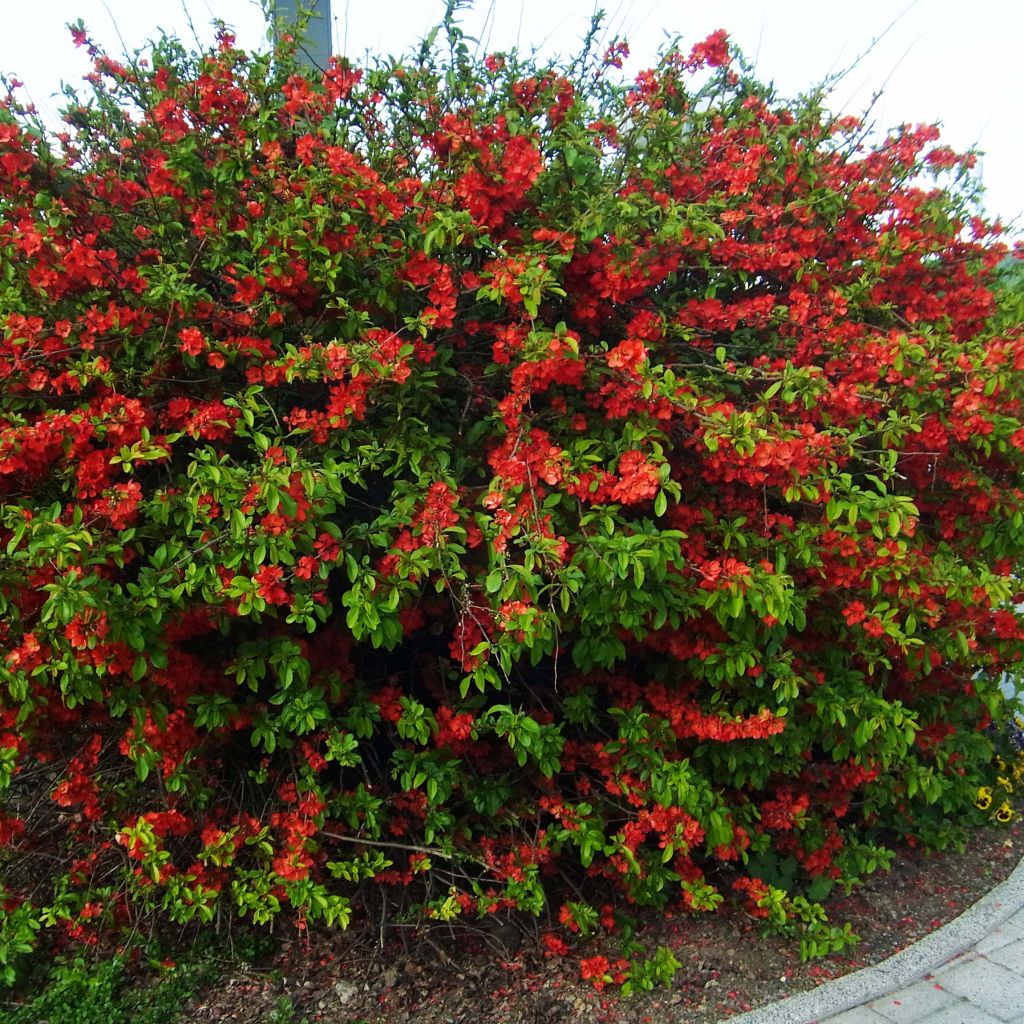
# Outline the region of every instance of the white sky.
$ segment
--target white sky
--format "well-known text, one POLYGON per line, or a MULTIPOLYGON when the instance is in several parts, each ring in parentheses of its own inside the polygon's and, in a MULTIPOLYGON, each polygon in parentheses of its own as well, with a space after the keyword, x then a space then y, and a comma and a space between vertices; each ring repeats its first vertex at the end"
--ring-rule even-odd
MULTIPOLYGON (((897 18, 896 22, 838 87, 831 106, 850 113, 862 114, 875 92, 885 89, 871 118, 883 128, 905 122, 942 122, 944 142, 960 150, 976 146, 985 152, 980 164, 987 211, 1008 223, 1017 217, 1016 235, 1024 231, 1024 3, 1019 0, 863 0, 833 4, 823 0, 604 0, 608 33, 629 39, 633 55, 627 69, 645 68, 667 35, 679 33, 687 44, 698 41, 717 28, 725 28, 757 68, 760 78, 773 80, 784 95, 796 94, 831 73, 849 66, 897 18)), ((202 39, 210 38, 209 23, 216 14, 236 29, 240 45, 253 48, 265 45, 265 28, 258 3, 248 0, 0 0, 0 70, 20 76, 38 107, 53 112, 61 79, 74 82, 88 70, 84 52, 74 49, 64 25, 81 17, 93 36, 114 54, 141 44, 162 28, 189 40, 188 11, 202 39)), ((467 33, 480 38, 486 51, 519 47, 572 55, 588 26, 594 0, 476 0, 475 9, 460 14, 467 33)), ((359 63, 367 51, 398 53, 416 44, 444 12, 444 0, 332 0, 335 49, 359 63)))

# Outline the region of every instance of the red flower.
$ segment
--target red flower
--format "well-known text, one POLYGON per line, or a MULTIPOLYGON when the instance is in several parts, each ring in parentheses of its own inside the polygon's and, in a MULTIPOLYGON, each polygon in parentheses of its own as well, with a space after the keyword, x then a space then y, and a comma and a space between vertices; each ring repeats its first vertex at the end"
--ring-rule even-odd
POLYGON ((183 354, 195 357, 198 357, 206 349, 206 342, 202 334, 197 328, 189 327, 181 330, 178 334, 181 343, 179 349, 183 354))
POLYGON ((595 988, 600 990, 612 980, 610 972, 611 965, 608 959, 602 955, 580 960, 580 968, 581 978, 585 980, 591 980, 595 988))
POLYGON ((277 605, 290 604, 290 598, 286 590, 281 584, 283 576, 283 569, 276 565, 267 565, 260 568, 252 579, 257 583, 257 592, 259 596, 269 603, 277 605))
POLYGON ((844 608, 843 613, 848 625, 852 626, 861 622, 866 618, 867 613, 865 605, 859 601, 853 601, 844 608))
POLYGON ((438 727, 436 742, 438 746, 452 745, 460 746, 472 738, 475 721, 474 716, 470 713, 456 713, 446 706, 441 706, 437 711, 435 716, 438 727))
POLYGON ((648 462, 642 451, 632 450, 624 453, 619 459, 618 468, 619 481, 611 489, 611 500, 625 504, 636 504, 652 499, 657 493, 660 483, 657 467, 648 462))
POLYGON ((881 619, 875 616, 865 622, 863 626, 864 631, 870 635, 877 638, 885 635, 885 626, 881 619))
POLYGON ((393 724, 397 722, 402 714, 400 699, 403 695, 402 691, 397 685, 388 685, 380 689, 372 698, 379 708, 382 719, 393 724))
POLYGON ((603 57, 603 63, 607 66, 618 68, 622 68, 625 58, 628 58, 630 51, 628 44, 623 41, 617 41, 607 48, 603 57))
POLYGON ((693 47, 690 56, 690 61, 697 66, 706 65, 712 67, 722 66, 730 62, 730 56, 728 50, 728 35, 724 29, 719 29, 693 47))
POLYGON ((545 956, 566 956, 570 951, 569 945, 561 938, 553 933, 548 932, 541 935, 541 941, 545 948, 545 956))
POLYGON ((640 365, 647 359, 647 349, 641 341, 634 339, 627 339, 608 352, 606 359, 608 366, 612 368, 623 368, 635 373, 640 365))
POLYGON ((566 904, 562 904, 559 911, 559 922, 570 931, 574 933, 578 933, 580 929, 578 924, 570 907, 566 904))

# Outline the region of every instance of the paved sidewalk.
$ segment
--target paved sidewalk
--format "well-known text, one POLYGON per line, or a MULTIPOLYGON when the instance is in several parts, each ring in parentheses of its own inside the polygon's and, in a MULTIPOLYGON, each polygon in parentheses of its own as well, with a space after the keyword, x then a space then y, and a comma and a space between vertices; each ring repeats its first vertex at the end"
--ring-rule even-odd
POLYGON ((1024 1024, 1024 859, 1009 877, 959 917, 895 956, 875 965, 777 1003, 727 1019, 729 1024, 1024 1024))
POLYGON ((822 1024, 960 1024, 1024 1024, 1024 910, 1019 910, 987 938, 970 950, 952 959, 916 983, 866 1004, 828 1018, 822 1024))

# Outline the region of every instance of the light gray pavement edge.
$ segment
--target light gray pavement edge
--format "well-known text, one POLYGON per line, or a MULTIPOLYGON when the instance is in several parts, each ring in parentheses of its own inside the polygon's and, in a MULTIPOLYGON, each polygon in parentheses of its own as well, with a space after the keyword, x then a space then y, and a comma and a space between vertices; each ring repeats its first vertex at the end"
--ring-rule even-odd
POLYGON ((1024 1024, 1024 858, 1009 877, 954 920, 904 950, 879 963, 768 1006, 728 1018, 726 1024, 1024 1024))

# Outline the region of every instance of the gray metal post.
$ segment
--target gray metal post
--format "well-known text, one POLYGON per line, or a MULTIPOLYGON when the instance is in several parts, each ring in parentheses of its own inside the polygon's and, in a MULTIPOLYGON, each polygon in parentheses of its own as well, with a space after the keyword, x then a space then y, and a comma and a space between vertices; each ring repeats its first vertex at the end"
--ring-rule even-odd
POLYGON ((274 8, 277 19, 287 24, 293 24, 301 11, 311 11, 305 32, 300 42, 299 56, 311 67, 325 69, 333 49, 332 42, 331 0, 275 0, 274 8))

